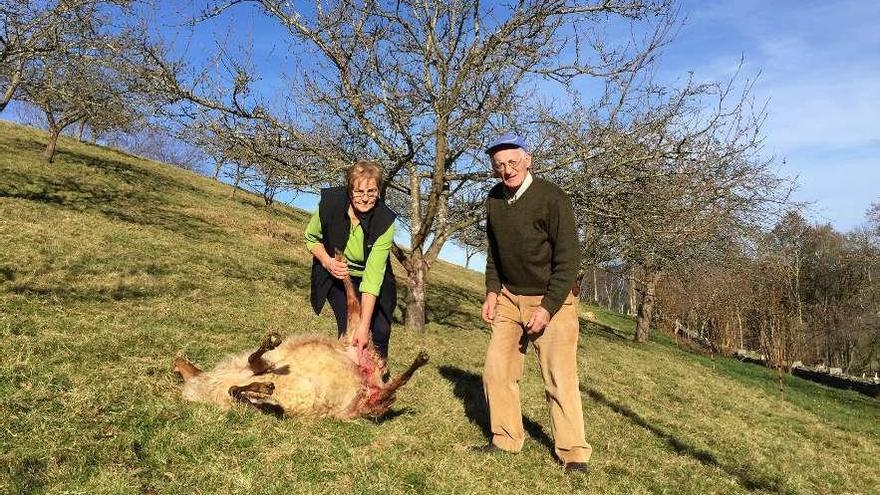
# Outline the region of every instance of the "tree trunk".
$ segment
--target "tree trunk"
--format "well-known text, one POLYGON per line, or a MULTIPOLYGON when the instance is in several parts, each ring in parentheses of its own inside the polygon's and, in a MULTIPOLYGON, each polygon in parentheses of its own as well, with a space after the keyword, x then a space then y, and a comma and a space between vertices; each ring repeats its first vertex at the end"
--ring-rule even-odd
POLYGON ((598 287, 598 281, 597 268, 594 267, 592 272, 593 284, 593 302, 598 305, 599 304, 598 287))
POLYGON ((740 310, 737 307, 737 314, 736 312, 737 317, 738 327, 739 345, 738 349, 744 349, 744 339, 743 324, 740 310))
POLYGON ((426 321, 426 297, 427 267, 422 258, 422 254, 414 250, 411 255, 411 269, 407 275, 407 287, 405 319, 405 328, 409 331, 419 331, 423 329, 426 321))
POLYGON ((611 281, 611 275, 606 272, 605 280, 603 285, 604 285, 605 292, 606 298, 606 302, 605 307, 610 310, 613 310, 612 292, 611 281))
POLYGON ((0 100, 0 113, 4 110, 12 99, 15 93, 21 82, 22 74, 21 68, 20 70, 16 71, 9 83, 0 100))
POLYGON ((56 151, 57 143, 61 130, 57 128, 51 128, 50 131, 49 140, 46 148, 43 154, 44 160, 48 163, 52 163, 54 159, 54 155, 56 151))
POLYGON ((638 305, 635 337, 634 341, 643 343, 648 340, 650 324, 652 319, 656 285, 659 280, 660 276, 659 272, 652 272, 646 278, 645 285, 642 297, 638 305))
POLYGON ((629 306, 627 312, 627 316, 634 316, 635 314, 636 301, 635 286, 635 268, 631 267, 629 271, 627 280, 629 301, 629 306))
POLYGON ((84 128, 85 130, 86 123, 85 119, 84 119, 80 121, 79 125, 78 134, 78 138, 79 142, 83 142, 84 128))
POLYGON ((476 253, 476 251, 470 252, 466 250, 465 257, 466 255, 466 261, 465 268, 469 270, 469 265, 472 258, 476 253))
POLYGON ((241 166, 238 164, 236 164, 236 169, 234 177, 234 183, 233 183, 229 198, 234 200, 235 195, 240 183, 242 176, 241 166))
POLYGON ((266 215, 266 236, 270 238, 274 238, 274 207, 273 203, 269 202, 265 205, 266 215))

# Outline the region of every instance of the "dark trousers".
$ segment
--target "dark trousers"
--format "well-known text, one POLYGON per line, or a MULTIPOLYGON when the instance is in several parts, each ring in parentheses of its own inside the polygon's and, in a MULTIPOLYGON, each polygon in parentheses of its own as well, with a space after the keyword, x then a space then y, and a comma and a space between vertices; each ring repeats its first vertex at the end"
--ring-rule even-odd
MULTIPOLYGON (((375 347, 378 353, 383 359, 387 359, 390 336, 391 321, 383 312, 379 306, 377 299, 377 303, 373 313, 370 327, 372 340, 375 347)), ((346 333, 347 327, 347 300, 344 287, 341 281, 334 279, 327 297, 327 299, 334 313, 337 322, 338 336, 341 337, 346 333)), ((352 277, 352 282, 358 297, 360 298, 360 293, 358 289, 361 278, 352 277)))

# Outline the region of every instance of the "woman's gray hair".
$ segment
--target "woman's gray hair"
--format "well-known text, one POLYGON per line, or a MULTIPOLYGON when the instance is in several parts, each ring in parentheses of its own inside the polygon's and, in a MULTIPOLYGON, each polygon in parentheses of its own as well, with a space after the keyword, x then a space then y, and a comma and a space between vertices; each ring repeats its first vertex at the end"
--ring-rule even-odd
POLYGON ((362 179, 375 179, 379 190, 382 188, 383 170, 378 161, 372 160, 359 160, 346 170, 346 186, 349 193, 353 190, 355 182, 362 179))

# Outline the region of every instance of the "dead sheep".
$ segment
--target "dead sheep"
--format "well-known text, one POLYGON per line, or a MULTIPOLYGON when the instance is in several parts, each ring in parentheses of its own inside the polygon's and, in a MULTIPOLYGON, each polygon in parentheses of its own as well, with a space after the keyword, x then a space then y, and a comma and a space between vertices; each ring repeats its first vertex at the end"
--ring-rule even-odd
POLYGON ((348 302, 348 334, 339 340, 317 336, 295 337, 283 341, 277 334, 270 334, 257 350, 227 357, 209 371, 203 371, 182 356, 175 358, 172 369, 183 377, 183 397, 190 401, 215 404, 226 409, 239 402, 277 416, 329 417, 344 420, 360 417, 377 417, 386 413, 396 398, 396 391, 408 382, 418 368, 427 363, 428 357, 424 351, 420 352, 408 369, 387 382, 383 382, 378 355, 370 342, 365 350, 358 352, 351 344, 351 333, 359 321, 360 307, 350 279, 344 279, 348 302))

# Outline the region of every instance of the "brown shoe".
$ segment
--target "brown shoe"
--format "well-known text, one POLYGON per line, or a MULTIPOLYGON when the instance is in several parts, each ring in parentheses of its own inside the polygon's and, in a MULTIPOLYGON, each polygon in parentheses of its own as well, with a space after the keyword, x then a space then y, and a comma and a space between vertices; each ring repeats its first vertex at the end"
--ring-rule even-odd
POLYGON ((580 473, 587 474, 590 470, 588 464, 584 462, 569 462, 564 464, 564 473, 580 473))

